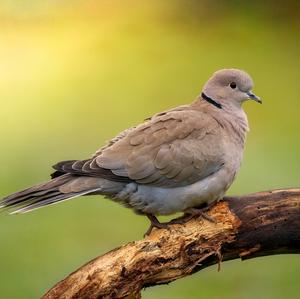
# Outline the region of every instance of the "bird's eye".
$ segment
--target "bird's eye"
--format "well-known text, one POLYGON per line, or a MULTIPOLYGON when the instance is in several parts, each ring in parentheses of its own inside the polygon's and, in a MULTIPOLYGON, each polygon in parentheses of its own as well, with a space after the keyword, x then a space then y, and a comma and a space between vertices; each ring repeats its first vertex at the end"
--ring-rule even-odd
POLYGON ((237 86, 235 82, 231 82, 230 85, 231 88, 234 89, 237 87, 237 86))

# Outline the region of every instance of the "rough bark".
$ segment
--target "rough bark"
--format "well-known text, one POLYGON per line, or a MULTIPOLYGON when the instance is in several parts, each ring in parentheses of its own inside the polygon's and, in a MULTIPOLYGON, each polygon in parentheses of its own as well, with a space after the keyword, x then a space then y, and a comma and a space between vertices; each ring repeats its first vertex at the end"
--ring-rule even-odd
POLYGON ((91 261, 58 283, 43 296, 44 299, 63 298, 140 298, 142 288, 167 283, 196 272, 204 268, 223 261, 237 258, 246 259, 265 255, 289 253, 300 253, 300 189, 286 189, 258 193, 240 197, 228 197, 218 203, 208 211, 208 215, 215 219, 215 223, 198 218, 190 220, 183 224, 175 224, 169 225, 168 229, 154 229, 150 235, 142 240, 132 242, 111 251, 91 261))

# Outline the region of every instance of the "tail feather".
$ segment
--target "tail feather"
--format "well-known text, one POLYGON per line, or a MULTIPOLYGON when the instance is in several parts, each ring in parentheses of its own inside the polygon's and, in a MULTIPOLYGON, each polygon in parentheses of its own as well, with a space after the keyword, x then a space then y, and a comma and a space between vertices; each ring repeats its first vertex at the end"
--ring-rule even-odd
POLYGON ((54 192, 58 192, 54 190, 44 190, 46 191, 34 192, 34 191, 31 193, 26 195, 20 196, 16 194, 15 193, 15 197, 12 197, 12 195, 9 199, 8 197, 4 198, 2 202, 0 204, 0 208, 5 207, 10 207, 15 206, 19 204, 31 201, 38 198, 42 199, 44 195, 50 196, 54 192))
POLYGON ((20 206, 9 213, 11 214, 16 214, 20 213, 21 214, 25 213, 41 208, 45 206, 56 204, 63 201, 78 197, 94 191, 89 191, 74 193, 63 194, 61 193, 54 196, 50 196, 47 198, 43 198, 25 205, 20 206))
POLYGON ((2 202, 0 203, 0 207, 6 202, 8 203, 13 201, 15 199, 24 197, 25 198, 29 196, 29 197, 37 195, 39 195, 39 192, 44 192, 46 193, 52 190, 57 190, 58 187, 64 184, 69 181, 70 181, 70 176, 65 175, 47 182, 43 183, 30 187, 18 192, 12 194, 4 198, 2 202))
POLYGON ((10 214, 25 213, 45 206, 54 204, 63 201, 76 197, 97 191, 99 187, 95 189, 81 190, 77 192, 61 192, 60 187, 74 179, 74 177, 69 175, 64 175, 51 180, 48 182, 34 186, 8 196, 3 199, 0 203, 0 208, 5 208, 3 209, 9 210, 10 214))

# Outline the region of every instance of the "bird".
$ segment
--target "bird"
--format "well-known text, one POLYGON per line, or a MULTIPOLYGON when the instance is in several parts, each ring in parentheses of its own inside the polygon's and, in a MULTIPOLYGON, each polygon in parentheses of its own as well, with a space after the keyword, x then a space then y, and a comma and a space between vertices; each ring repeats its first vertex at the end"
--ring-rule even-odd
POLYGON ((138 214, 147 216, 151 222, 147 235, 154 228, 164 228, 166 223, 161 223, 156 217, 162 215, 169 215, 179 212, 192 216, 203 215, 203 209, 212 205, 221 200, 233 182, 241 165, 246 136, 249 129, 247 117, 242 107, 243 103, 248 100, 253 100, 262 104, 261 99, 252 92, 253 81, 249 74, 242 70, 232 68, 216 71, 204 85, 200 94, 192 103, 158 113, 139 124, 124 131, 109 141, 89 158, 84 160, 69 160, 60 162, 53 166, 54 170, 49 181, 31 187, 3 198, 0 203, 0 208, 8 210, 11 214, 24 213, 43 207, 81 196, 94 195, 102 195, 131 209, 138 214))

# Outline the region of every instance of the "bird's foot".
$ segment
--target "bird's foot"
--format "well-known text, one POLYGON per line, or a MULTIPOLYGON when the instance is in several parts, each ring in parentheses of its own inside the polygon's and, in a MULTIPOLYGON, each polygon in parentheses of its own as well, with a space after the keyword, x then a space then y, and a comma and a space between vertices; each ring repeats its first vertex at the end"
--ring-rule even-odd
POLYGON ((211 208, 214 203, 205 207, 199 208, 188 208, 183 211, 184 213, 184 215, 178 218, 174 219, 169 222, 172 224, 183 224, 187 222, 193 218, 201 217, 201 218, 213 223, 216 223, 215 219, 206 214, 207 211, 211 208))
POLYGON ((150 226, 144 235, 144 237, 150 235, 150 232, 151 234, 153 228, 164 229, 168 228, 169 223, 170 224, 183 224, 187 222, 193 218, 196 218, 201 217, 201 218, 213 223, 216 223, 216 220, 205 213, 215 204, 213 203, 204 207, 194 208, 188 208, 183 211, 184 215, 178 218, 172 220, 168 222, 165 222, 161 223, 154 215, 150 214, 146 214, 151 223, 150 226))
POLYGON ((156 228, 161 229, 166 228, 168 227, 168 223, 163 223, 159 222, 159 221, 154 215, 150 214, 146 214, 146 215, 150 221, 151 222, 150 226, 144 235, 144 237, 150 235, 150 232, 151 234, 153 228, 156 228))
POLYGON ((211 217, 206 213, 210 208, 210 206, 203 208, 189 208, 184 211, 185 215, 187 215, 187 218, 191 217, 189 218, 191 219, 196 217, 200 217, 210 222, 215 223, 216 223, 215 219, 211 217))

